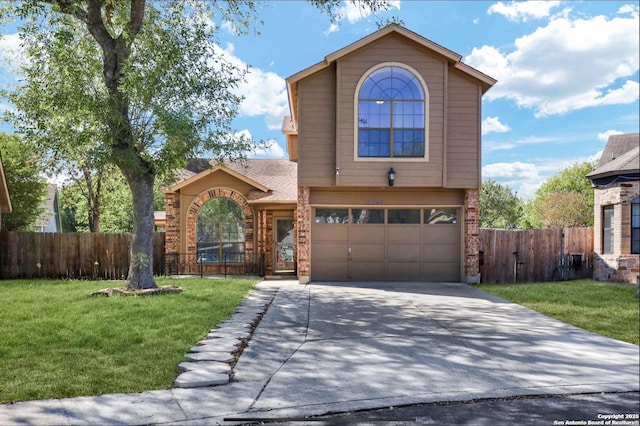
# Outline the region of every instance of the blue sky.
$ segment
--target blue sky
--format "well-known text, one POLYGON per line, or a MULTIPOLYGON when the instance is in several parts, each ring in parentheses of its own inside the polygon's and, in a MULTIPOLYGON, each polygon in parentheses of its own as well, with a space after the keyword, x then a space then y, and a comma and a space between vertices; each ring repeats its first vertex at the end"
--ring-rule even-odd
MULTIPOLYGON (((485 95, 483 103, 483 177, 507 184, 525 198, 532 197, 537 187, 547 178, 574 162, 598 158, 609 135, 619 133, 635 133, 639 131, 639 1, 430 1, 400 0, 390 2, 391 8, 380 17, 399 17, 409 29, 461 55, 464 62, 497 79, 498 83, 485 95)), ((288 112, 285 78, 320 61, 327 55, 375 31, 376 18, 344 2, 340 25, 332 25, 327 17, 305 1, 281 1, 262 4, 260 35, 235 36, 227 24, 220 27, 220 47, 229 59, 252 70, 240 91, 245 97, 235 124, 237 129, 248 133, 255 138, 275 140, 271 150, 259 156, 285 157, 285 139, 280 130, 282 119, 288 112)), ((14 27, 4 27, 0 48, 6 59, 18 43, 14 27)), ((6 61, 0 67, 0 82, 9 77, 12 72, 6 61)), ((0 110, 8 107, 0 98, 0 110)))

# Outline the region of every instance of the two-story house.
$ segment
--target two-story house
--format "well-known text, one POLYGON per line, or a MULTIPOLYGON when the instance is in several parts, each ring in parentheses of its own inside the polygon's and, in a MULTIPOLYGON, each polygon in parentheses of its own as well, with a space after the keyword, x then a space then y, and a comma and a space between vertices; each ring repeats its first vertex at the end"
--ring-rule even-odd
POLYGON ((496 81, 461 62, 461 56, 398 25, 390 25, 325 57, 322 61, 286 79, 291 115, 284 120, 283 129, 287 139, 288 160, 251 160, 243 165, 220 165, 187 172, 187 178, 167 190, 167 254, 183 252, 215 271, 216 264, 233 261, 260 263, 266 275, 295 270, 301 283, 325 280, 430 281, 479 282, 478 247, 478 199, 481 182, 481 97, 496 81))

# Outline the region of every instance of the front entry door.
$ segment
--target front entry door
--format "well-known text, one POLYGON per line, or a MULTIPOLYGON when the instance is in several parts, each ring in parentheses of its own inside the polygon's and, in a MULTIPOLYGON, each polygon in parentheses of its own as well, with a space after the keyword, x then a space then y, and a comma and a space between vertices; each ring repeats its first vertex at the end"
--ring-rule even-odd
POLYGON ((276 236, 275 259, 275 273, 295 273, 295 247, 294 224, 293 218, 276 218, 276 236))

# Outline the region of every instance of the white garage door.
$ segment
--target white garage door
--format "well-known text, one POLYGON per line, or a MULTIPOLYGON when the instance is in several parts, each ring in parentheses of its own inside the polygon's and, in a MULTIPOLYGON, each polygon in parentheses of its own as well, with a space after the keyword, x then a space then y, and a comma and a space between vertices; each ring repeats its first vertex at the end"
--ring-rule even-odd
POLYGON ((395 281, 460 281, 461 243, 461 231, 458 208, 319 208, 315 210, 315 221, 312 227, 311 278, 316 281, 362 280, 395 281))

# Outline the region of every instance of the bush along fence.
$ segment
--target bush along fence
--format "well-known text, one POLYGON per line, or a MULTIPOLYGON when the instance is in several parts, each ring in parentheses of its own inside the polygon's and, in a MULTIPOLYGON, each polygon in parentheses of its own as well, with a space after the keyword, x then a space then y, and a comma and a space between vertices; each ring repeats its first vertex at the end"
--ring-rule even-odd
MULTIPOLYGON (((52 233, 10 232, 2 231, 0 235, 0 279, 25 278, 80 278, 103 279, 125 279, 128 273, 129 261, 129 250, 132 236, 128 234, 52 233)), ((154 233, 154 274, 163 276, 165 271, 164 244, 164 233, 154 233)))
POLYGON ((481 283, 509 283, 554 281, 583 278, 592 278, 593 274, 594 249, 593 242, 593 228, 567 228, 561 229, 526 230, 480 229, 480 261, 481 283))

